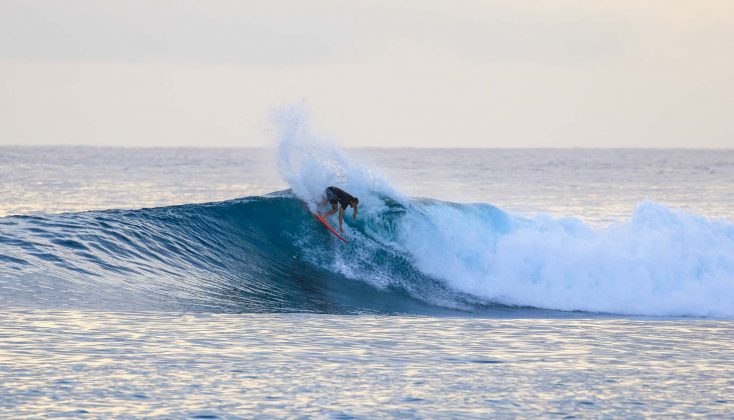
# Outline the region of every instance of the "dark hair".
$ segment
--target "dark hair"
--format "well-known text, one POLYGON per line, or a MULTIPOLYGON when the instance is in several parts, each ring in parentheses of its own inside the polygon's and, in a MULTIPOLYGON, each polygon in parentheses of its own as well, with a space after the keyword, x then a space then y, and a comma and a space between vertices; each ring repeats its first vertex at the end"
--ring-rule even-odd
POLYGON ((359 199, 357 197, 353 197, 353 201, 355 204, 359 204, 359 199))

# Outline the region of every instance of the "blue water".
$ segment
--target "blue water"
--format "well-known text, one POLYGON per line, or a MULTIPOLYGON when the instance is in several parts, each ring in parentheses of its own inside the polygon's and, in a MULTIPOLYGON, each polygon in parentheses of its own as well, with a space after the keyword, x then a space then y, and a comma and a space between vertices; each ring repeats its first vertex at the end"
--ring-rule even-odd
POLYGON ((5 417, 238 417, 315 415, 328 417, 645 416, 732 416, 734 388, 734 221, 734 152, 661 150, 342 150, 300 131, 285 131, 278 149, 198 149, 0 148, 0 359, 0 413, 5 417), (358 219, 345 218, 347 245, 340 242, 313 219, 314 203, 328 184, 340 185, 361 198, 358 219))
MULTIPOLYGON (((54 296, 54 305, 107 309, 112 305, 125 309, 131 305, 140 310, 170 309, 203 312, 312 312, 341 314, 370 312, 383 313, 409 313, 442 312, 439 305, 430 305, 433 295, 458 296, 441 283, 413 267, 406 254, 395 251, 364 234, 344 248, 313 217, 304 204, 287 191, 260 197, 252 197, 224 202, 135 210, 113 210, 41 216, 10 216, 2 219, 4 246, 2 276, 8 299, 19 299, 14 304, 33 305, 43 301, 36 294, 46 292, 32 279, 42 273, 45 280, 84 290, 82 294, 61 292, 54 296), (333 267, 333 256, 356 259, 355 264, 374 273, 378 262, 385 270, 381 275, 397 279, 390 287, 376 287, 368 281, 355 281, 333 267), (374 248, 368 260, 358 260, 358 253, 370 246, 374 248)), ((389 224, 390 214, 385 214, 385 222, 389 224)))
POLYGON ((530 218, 516 217, 488 204, 460 204, 424 199, 399 203, 389 198, 369 202, 373 208, 356 221, 348 221, 350 242, 344 245, 317 223, 304 203, 288 190, 267 195, 222 202, 135 210, 113 210, 47 215, 6 216, 0 222, 3 228, 0 279, 8 303, 35 306, 46 291, 34 278, 76 289, 81 293, 58 292, 54 297, 55 305, 107 309, 117 301, 133 302, 136 309, 154 310, 165 309, 222 312, 406 313, 411 314, 440 313, 450 309, 488 315, 501 306, 617 314, 734 317, 734 291, 734 224, 690 215, 651 203, 640 205, 629 222, 595 230, 575 219, 530 218))

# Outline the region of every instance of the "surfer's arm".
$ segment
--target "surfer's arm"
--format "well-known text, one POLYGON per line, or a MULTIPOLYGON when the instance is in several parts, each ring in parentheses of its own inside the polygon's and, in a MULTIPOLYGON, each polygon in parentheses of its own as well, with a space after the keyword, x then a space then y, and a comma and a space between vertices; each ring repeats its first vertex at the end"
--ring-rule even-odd
MULTIPOLYGON (((328 216, 334 214, 337 210, 338 207, 333 205, 332 210, 331 210, 326 213, 325 216, 328 216)), ((341 212, 340 214, 340 221, 341 219, 341 212)))
POLYGON ((358 206, 355 206, 353 212, 353 219, 356 220, 358 213, 358 206))

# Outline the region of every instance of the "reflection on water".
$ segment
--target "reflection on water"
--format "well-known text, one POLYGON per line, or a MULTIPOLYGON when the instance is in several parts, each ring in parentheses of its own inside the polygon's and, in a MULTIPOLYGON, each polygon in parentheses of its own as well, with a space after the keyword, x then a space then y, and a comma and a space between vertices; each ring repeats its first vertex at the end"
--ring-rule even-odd
POLYGON ((103 417, 115 416, 232 417, 258 413, 268 416, 316 415, 335 416, 450 416, 467 415, 568 416, 667 416, 700 414, 717 417, 731 416, 734 410, 734 326, 730 321, 704 320, 568 319, 484 319, 413 317, 308 315, 115 313, 108 312, 13 309, 0 313, 0 413, 4 417, 61 415, 103 417))

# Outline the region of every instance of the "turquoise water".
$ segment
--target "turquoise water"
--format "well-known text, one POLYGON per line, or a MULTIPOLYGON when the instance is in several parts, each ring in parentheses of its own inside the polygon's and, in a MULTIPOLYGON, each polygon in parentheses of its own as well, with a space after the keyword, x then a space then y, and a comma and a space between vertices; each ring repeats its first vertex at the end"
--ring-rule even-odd
POLYGON ((734 152, 661 150, 349 150, 286 139, 279 149, 180 149, 0 148, 0 328, 0 413, 4 417, 167 417, 232 418, 256 416, 391 417, 537 417, 732 416, 734 313, 734 152), (361 197, 360 218, 345 221, 350 244, 342 245, 313 220, 305 203, 315 201, 323 185, 337 184, 361 197))

